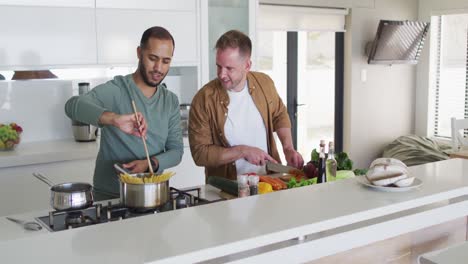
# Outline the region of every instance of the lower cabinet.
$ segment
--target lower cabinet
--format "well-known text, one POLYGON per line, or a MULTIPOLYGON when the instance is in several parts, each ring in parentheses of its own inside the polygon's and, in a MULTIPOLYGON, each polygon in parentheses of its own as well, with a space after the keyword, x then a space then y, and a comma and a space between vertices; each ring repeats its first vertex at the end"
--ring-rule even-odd
POLYGON ((92 184, 92 180, 94 172, 95 163, 95 159, 88 159, 86 160, 78 160, 48 163, 21 166, 4 168, 0 168, 0 209, 0 216, 24 213, 39 210, 52 210, 50 203, 50 187, 44 183, 32 176, 33 171, 41 173, 53 182, 57 184, 67 182, 86 182, 92 184))
POLYGON ((309 264, 322 264, 345 263, 378 263, 407 264, 418 263, 418 257, 425 253, 445 248, 449 246, 465 242, 467 237, 467 216, 444 223, 425 228, 420 230, 381 241, 372 244, 357 248, 309 262, 309 264))

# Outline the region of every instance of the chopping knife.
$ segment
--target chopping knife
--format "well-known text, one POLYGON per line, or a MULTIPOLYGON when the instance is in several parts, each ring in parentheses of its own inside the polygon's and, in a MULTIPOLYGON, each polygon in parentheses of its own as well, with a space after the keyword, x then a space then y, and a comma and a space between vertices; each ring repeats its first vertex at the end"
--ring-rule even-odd
POLYGON ((280 164, 271 162, 272 161, 266 161, 266 170, 269 171, 282 173, 286 173, 296 175, 304 176, 305 174, 303 171, 296 168, 280 164))

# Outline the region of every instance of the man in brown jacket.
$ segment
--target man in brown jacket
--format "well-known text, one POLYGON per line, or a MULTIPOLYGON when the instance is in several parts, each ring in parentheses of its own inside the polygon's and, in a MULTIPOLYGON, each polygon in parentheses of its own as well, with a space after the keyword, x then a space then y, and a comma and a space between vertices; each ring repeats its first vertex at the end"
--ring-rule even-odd
POLYGON ((237 175, 252 172, 265 175, 265 161, 281 162, 275 143, 273 133, 276 132, 281 142, 287 163, 292 166, 302 169, 303 163, 303 158, 293 147, 291 133, 291 124, 286 108, 278 94, 271 78, 262 73, 250 71, 251 65, 251 39, 240 31, 232 30, 222 35, 216 43, 216 52, 217 78, 206 84, 195 96, 192 102, 189 118, 189 139, 192 156, 197 166, 205 166, 205 176, 220 176, 235 180, 237 175))

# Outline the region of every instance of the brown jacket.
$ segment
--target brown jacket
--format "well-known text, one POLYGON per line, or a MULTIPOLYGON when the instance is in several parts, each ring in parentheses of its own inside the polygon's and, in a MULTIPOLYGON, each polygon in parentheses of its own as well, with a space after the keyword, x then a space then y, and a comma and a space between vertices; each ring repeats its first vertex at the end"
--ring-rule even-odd
MULTIPOLYGON (((230 147, 224 133, 224 127, 227 115, 229 102, 229 97, 227 91, 222 86, 218 79, 211 81, 198 91, 193 100, 191 106, 189 118, 189 139, 192 156, 197 166, 205 166, 205 176, 217 176, 235 179, 237 175, 236 171, 235 162, 227 164, 222 164, 219 158, 221 152, 225 148, 230 147)), ((271 78, 265 74, 257 72, 250 72, 247 74, 248 88, 253 100, 259 111, 266 127, 267 137, 268 152, 275 160, 280 161, 273 134, 278 128, 290 128, 291 124, 286 108, 278 94, 271 78)))

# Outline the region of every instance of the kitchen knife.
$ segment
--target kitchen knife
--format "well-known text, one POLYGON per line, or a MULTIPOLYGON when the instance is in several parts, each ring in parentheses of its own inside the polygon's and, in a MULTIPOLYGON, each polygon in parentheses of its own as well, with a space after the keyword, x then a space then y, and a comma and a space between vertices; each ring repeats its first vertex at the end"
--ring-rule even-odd
POLYGON ((274 163, 270 161, 266 161, 266 170, 269 171, 275 172, 292 174, 297 175, 305 175, 303 171, 293 167, 283 165, 278 163, 274 163))

